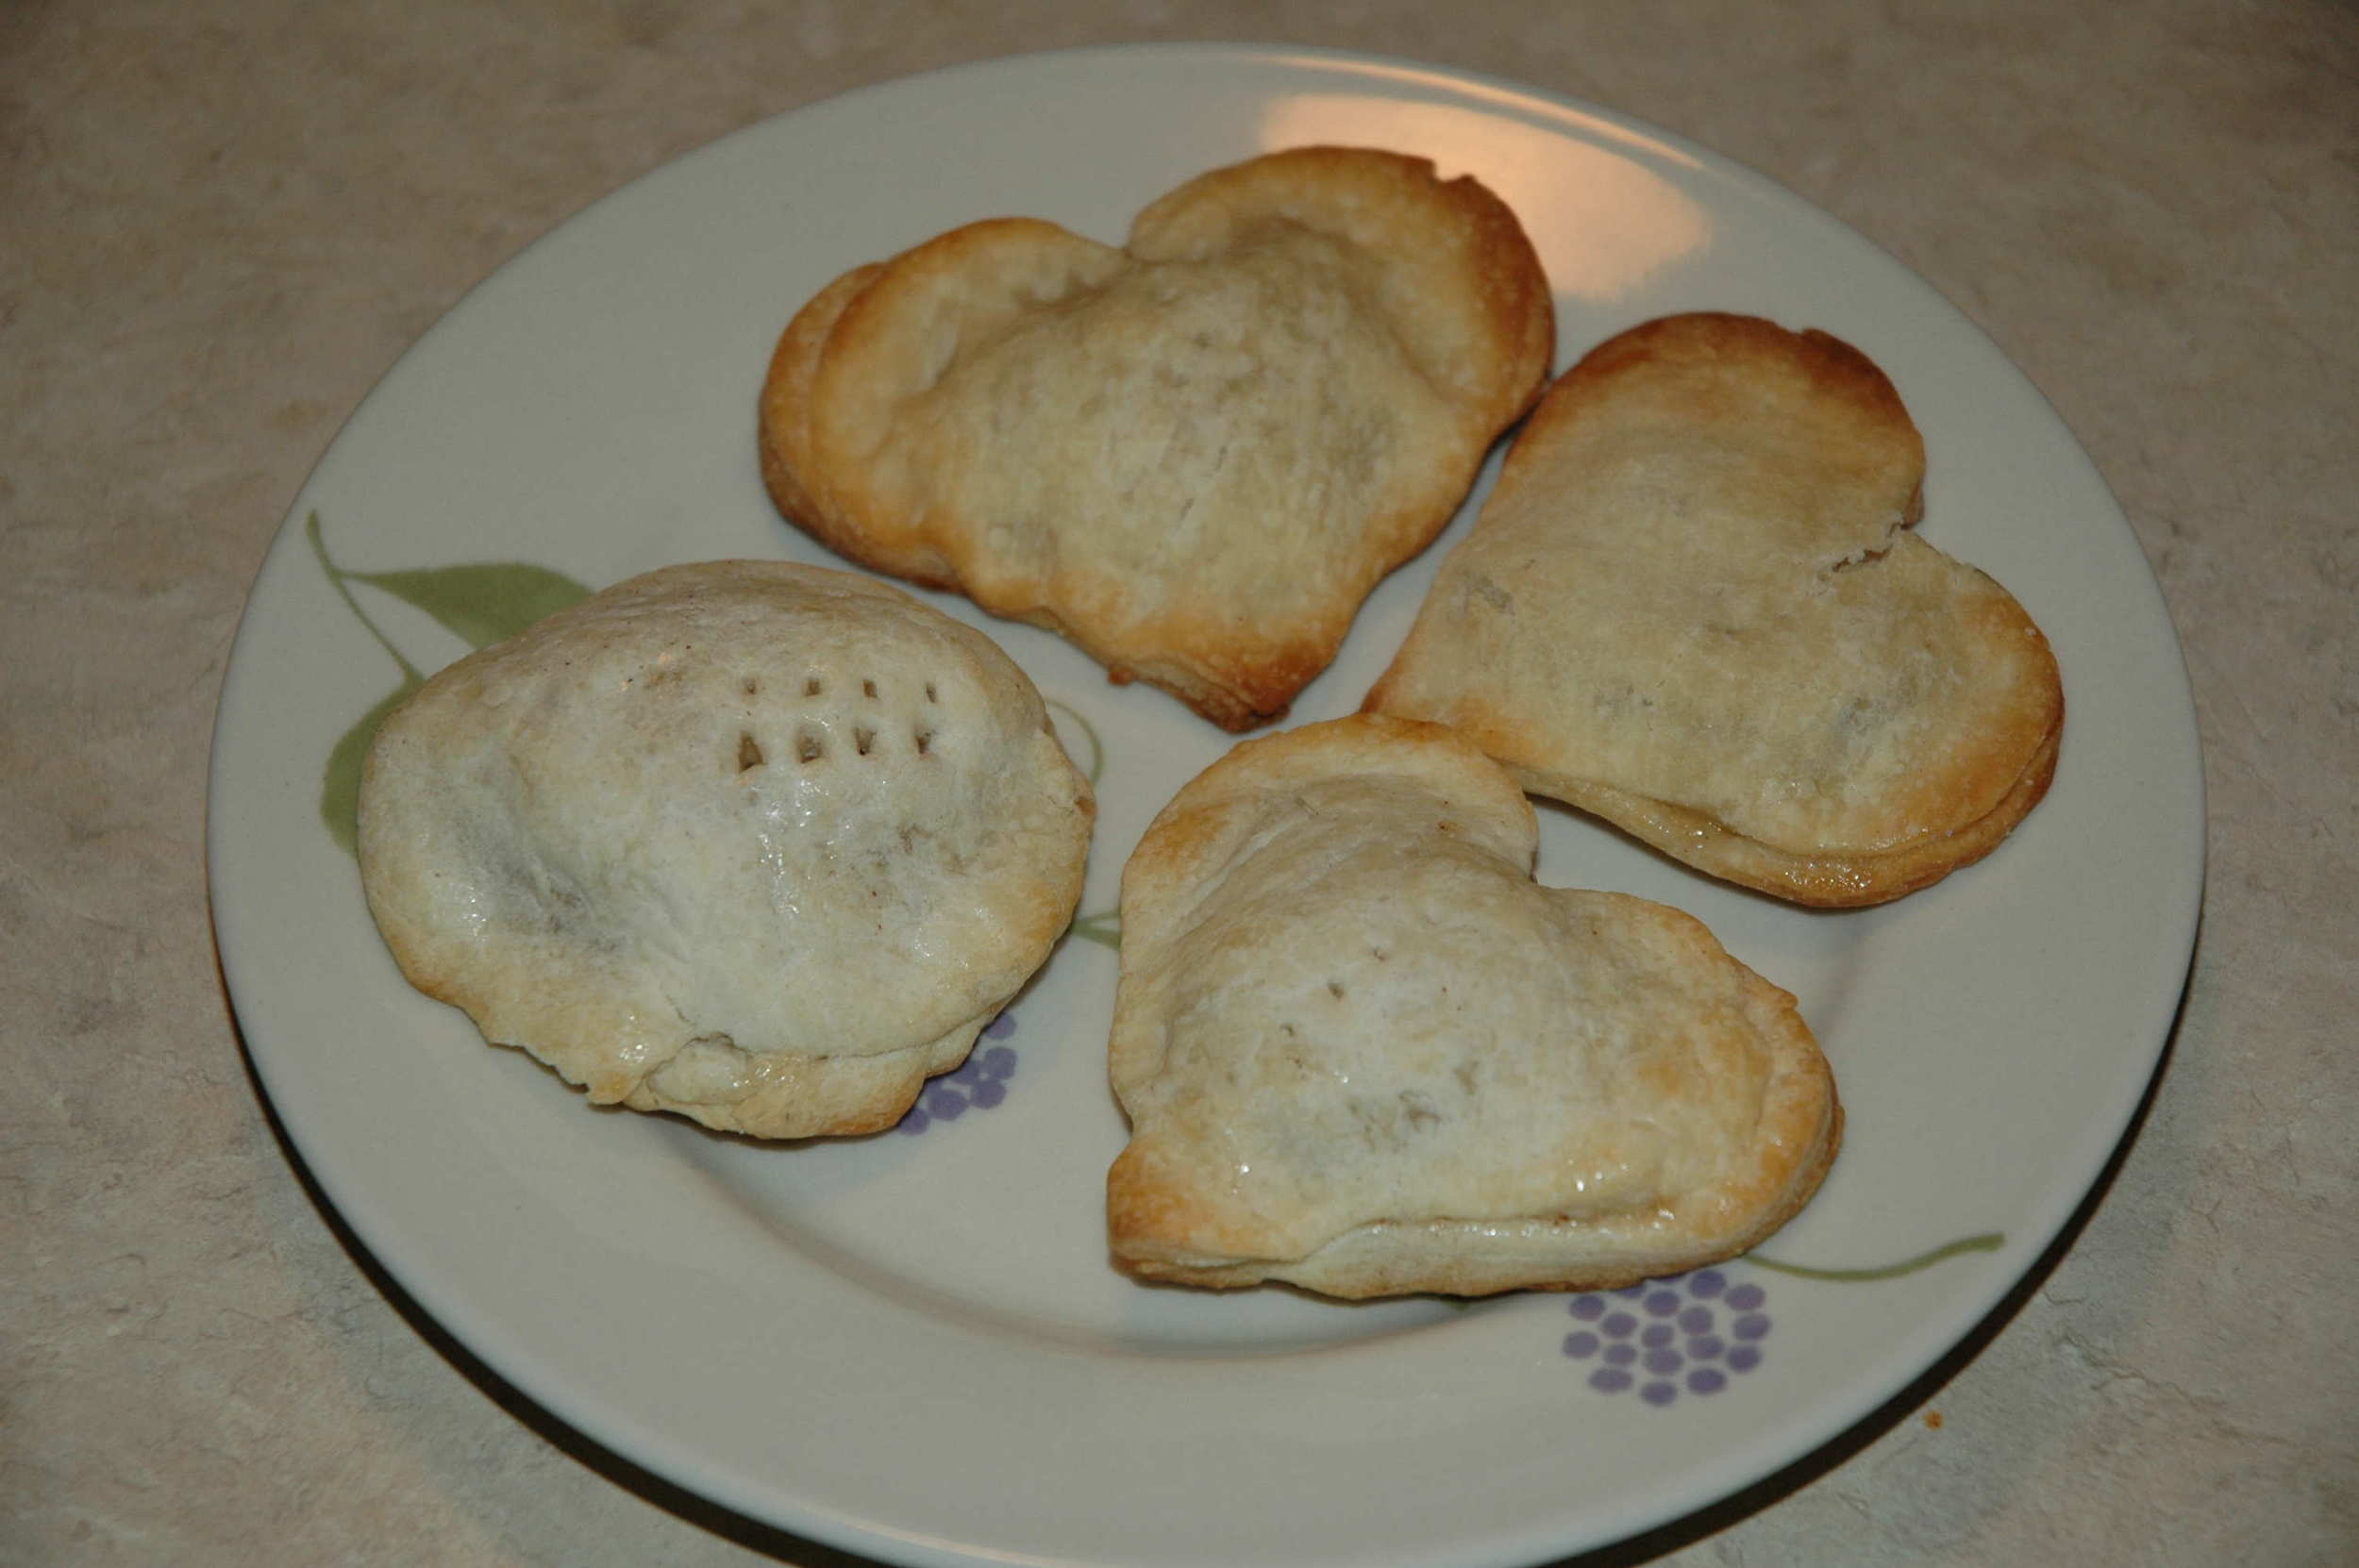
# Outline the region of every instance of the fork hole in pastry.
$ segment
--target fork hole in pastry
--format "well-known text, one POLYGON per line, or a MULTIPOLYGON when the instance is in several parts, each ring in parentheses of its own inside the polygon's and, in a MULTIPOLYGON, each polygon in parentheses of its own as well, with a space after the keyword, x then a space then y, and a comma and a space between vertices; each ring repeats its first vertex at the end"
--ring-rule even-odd
POLYGON ((939 701, 936 688, 933 682, 929 681, 924 684, 923 691, 925 700, 929 703, 935 703, 939 701))
POLYGON ((821 695, 825 687, 821 677, 814 675, 807 678, 804 687, 804 694, 808 697, 821 695))
POLYGON ((764 765, 764 756, 755 737, 749 732, 742 730, 737 750, 737 769, 741 773, 764 765))
POLYGON ((916 753, 921 756, 929 755, 936 733, 931 728, 918 728, 912 736, 916 753))
POLYGON ((864 757, 871 754, 876 737, 876 730, 862 726, 854 728, 855 748, 858 754, 864 757))
POLYGON ((1346 989, 1341 981, 1336 979, 1331 979, 1327 982, 1327 987, 1331 996, 1337 999, 1343 998, 1346 993, 1346 989))
POLYGON ((864 678, 862 682, 863 696, 872 701, 876 700, 878 695, 878 691, 876 681, 872 678, 864 678))
POLYGON ((750 696, 758 694, 759 685, 757 677, 749 675, 743 678, 743 691, 745 695, 750 696))
POLYGON ((810 727, 806 727, 798 731, 796 742, 796 756, 799 762, 807 764, 820 759, 825 754, 824 740, 819 732, 810 727))

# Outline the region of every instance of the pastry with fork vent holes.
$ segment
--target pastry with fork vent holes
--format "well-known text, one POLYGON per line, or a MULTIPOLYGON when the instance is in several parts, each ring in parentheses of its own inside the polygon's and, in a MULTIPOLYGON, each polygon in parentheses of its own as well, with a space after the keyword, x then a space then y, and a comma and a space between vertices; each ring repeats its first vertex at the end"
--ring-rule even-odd
POLYGON ((465 1009, 489 1042, 523 1047, 600 1103, 679 1113, 715 1128, 772 1139, 871 1132, 895 1123, 930 1076, 957 1067, 982 1028, 1045 959, 1077 906, 1094 814, 1093 792, 1059 745, 1034 685, 987 637, 887 585, 849 574, 783 562, 738 560, 675 566, 620 583, 441 672, 385 721, 369 754, 360 801, 360 859, 370 909, 407 977, 422 992, 465 1009))
POLYGON ((1748 1251, 1814 1194, 1838 1145, 1842 1118, 1829 1068, 1790 996, 1737 961, 1691 916, 1633 896, 1544 887, 1532 880, 1537 827, 1528 797, 1501 769, 1447 727, 1363 715, 1246 742, 1179 792, 1127 863, 1122 889, 1123 944, 1109 1068, 1133 1135, 1108 1176, 1110 1245, 1117 1261, 1145 1278, 1226 1288, 1279 1279, 1341 1297, 1621 1286, 1748 1251))
POLYGON ((801 308, 780 337, 759 405, 762 474, 780 512, 833 548, 870 568, 967 595, 989 611, 1060 631, 1124 681, 1146 680, 1232 731, 1269 722, 1333 659, 1362 602, 1382 575, 1426 546, 1455 511, 1493 440, 1529 406, 1546 374, 1553 342, 1553 306, 1536 254, 1512 210, 1471 176, 1442 180, 1428 160, 1365 148, 1309 147, 1272 154, 1196 177, 1140 213, 1122 250, 1029 218, 978 222, 840 276, 801 308))

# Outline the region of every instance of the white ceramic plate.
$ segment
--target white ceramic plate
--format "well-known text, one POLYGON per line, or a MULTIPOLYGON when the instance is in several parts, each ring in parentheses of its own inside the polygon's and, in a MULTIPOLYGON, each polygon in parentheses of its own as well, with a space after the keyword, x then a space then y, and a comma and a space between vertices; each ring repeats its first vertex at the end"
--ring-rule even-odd
MULTIPOLYGON (((1958 1343, 2038 1258, 2100 1174, 2151 1076, 2187 964, 2202 865, 2200 763, 2183 664, 2156 587, 2115 503, 2055 415, 1995 347, 1918 279, 1828 217, 1722 158, 1607 113, 1440 70, 1299 51, 1176 46, 1022 58, 882 85, 751 127, 640 180, 566 224, 478 287, 371 393, 316 469, 261 572, 235 648, 216 736, 209 830, 217 940, 253 1062, 302 1156, 357 1235, 436 1319, 534 1400, 639 1464, 757 1519, 897 1562, 1522 1564, 1619 1538, 1707 1504, 1836 1437, 1958 1343), (322 818, 323 769, 373 704, 566 591, 684 559, 828 556, 778 520, 757 481, 753 402, 775 335, 801 301, 843 269, 987 214, 1033 213, 1116 241, 1136 208, 1196 172, 1275 147, 1321 141, 1389 144, 1481 175, 1523 215, 1558 289, 1560 362, 1636 321, 1685 308, 1733 309, 1835 331, 1887 368, 1928 438, 1927 537, 2008 583, 2054 640, 2069 694, 2064 758, 2047 803, 1988 860, 1894 907, 1833 916, 1803 912, 1706 882, 1571 814, 1546 810, 1542 879, 1637 892, 1695 911, 1745 960, 1799 994, 1835 1067, 1850 1118, 1845 1153, 1815 1204, 1764 1251, 1831 1278, 1745 1261, 1633 1296, 1340 1306, 1277 1290, 1216 1295, 1134 1286, 1106 1263, 1101 1177, 1124 1135, 1102 1069, 1115 956, 1071 938, 964 1071, 899 1132, 838 1143, 762 1148, 669 1120, 602 1111, 402 983, 366 916, 352 859, 322 818)), ((995 634, 1056 702, 1069 746, 1099 763, 1102 812, 1083 912, 1111 911, 1123 861, 1149 815, 1228 740, 1147 688, 1116 689, 1062 642, 935 598, 995 634)), ((1296 719, 1347 712, 1391 655, 1443 546, 1384 584, 1296 719)))

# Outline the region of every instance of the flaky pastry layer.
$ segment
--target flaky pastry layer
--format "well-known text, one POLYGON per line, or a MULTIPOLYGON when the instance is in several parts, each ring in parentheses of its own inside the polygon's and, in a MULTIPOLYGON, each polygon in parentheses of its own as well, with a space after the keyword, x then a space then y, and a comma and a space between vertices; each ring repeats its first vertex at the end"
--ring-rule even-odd
POLYGON ((1429 161, 1374 150, 1321 147, 1280 152, 1202 175, 1146 208, 1120 250, 1030 218, 977 222, 836 279, 801 309, 780 337, 761 395, 759 425, 764 479, 780 512, 846 558, 1063 634, 1105 665, 1114 681, 1146 680, 1231 730, 1269 721, 1331 659, 1368 591, 1446 525, 1493 441, 1535 397, 1552 352, 1552 304, 1535 253, 1511 210, 1470 176, 1442 181, 1429 161))
POLYGON ((1985 855, 2037 804, 2053 775, 2065 709, 2059 671, 2044 636, 2005 589, 1916 537, 1925 463, 1922 442, 1888 379, 1859 352, 1820 332, 1792 333, 1756 318, 1698 313, 1657 320, 1608 341, 1556 382, 1525 425, 1475 526, 1445 559, 1408 639, 1364 705, 1369 710, 1446 723, 1464 731, 1531 790, 1593 812, 1701 870, 1802 904, 1839 906, 1879 903, 1913 892, 1985 855))
POLYGON ((1462 737, 1437 726, 1363 715, 1246 742, 1181 791, 1151 826, 1124 871, 1122 959, 1109 1071, 1133 1133, 1107 1178, 1111 1251, 1141 1277, 1226 1288, 1279 1279, 1341 1297, 1616 1286, 1741 1254, 1787 1221, 1815 1191, 1839 1143, 1841 1114, 1830 1071, 1789 995, 1736 961, 1691 916, 1630 895, 1546 888, 1531 880, 1537 826, 1524 792, 1462 737))
POLYGON ((1044 960, 1077 906, 1095 809, 1090 788, 1061 749, 1031 681, 985 637, 888 585, 845 573, 768 560, 673 566, 617 585, 440 673, 384 722, 360 787, 359 854, 371 911, 407 977, 424 993, 465 1009, 489 1042, 521 1046, 601 1103, 680 1113, 714 1128, 771 1139, 862 1133, 892 1126, 930 1076, 958 1066, 979 1031, 1044 960))

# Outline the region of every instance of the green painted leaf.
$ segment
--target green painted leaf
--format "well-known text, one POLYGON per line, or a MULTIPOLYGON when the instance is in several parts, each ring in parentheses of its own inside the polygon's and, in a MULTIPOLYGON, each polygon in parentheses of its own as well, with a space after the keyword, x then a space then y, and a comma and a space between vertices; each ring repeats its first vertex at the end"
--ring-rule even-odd
POLYGON ((324 769, 319 807, 321 818, 331 836, 348 854, 357 853, 357 800, 362 770, 371 742, 384 719, 424 682, 411 676, 373 707, 338 740, 324 769))
POLYGON ((489 562, 428 569, 344 575, 393 594, 431 615, 441 625, 477 648, 504 640, 538 621, 588 596, 591 591, 567 575, 545 568, 519 562, 489 562))
POLYGON ((1119 951, 1121 941, 1120 917, 1118 910, 1108 910, 1096 914, 1080 916, 1072 922, 1068 928, 1070 935, 1119 951))

